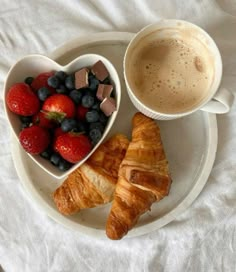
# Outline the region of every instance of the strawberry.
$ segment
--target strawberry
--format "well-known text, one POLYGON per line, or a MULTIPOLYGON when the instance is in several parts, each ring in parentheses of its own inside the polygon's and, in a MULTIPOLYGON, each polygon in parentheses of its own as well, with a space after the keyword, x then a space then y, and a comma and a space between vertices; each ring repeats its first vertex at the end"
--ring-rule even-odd
POLYGON ((34 92, 32 90, 29 85, 28 85, 24 83, 15 83, 9 90, 6 97, 6 101, 7 105, 11 111, 19 115, 24 116, 30 116, 35 114, 39 111, 40 107, 40 102, 38 98, 34 92))
POLYGON ((72 163, 75 163, 79 161, 85 157, 90 151, 92 147, 91 143, 87 136, 83 134, 69 132, 62 135, 57 138, 54 145, 54 149, 58 151, 61 156, 66 160, 72 163))
POLYGON ((75 105, 71 98, 63 94, 54 94, 46 99, 42 107, 42 110, 47 112, 50 113, 51 113, 51 118, 52 118, 60 122, 61 121, 66 117, 69 118, 73 118, 75 115, 76 110, 75 105))
POLYGON ((77 109, 77 119, 82 121, 85 120, 85 116, 89 109, 84 107, 81 105, 79 105, 77 109))
POLYGON ((28 127, 22 130, 19 135, 19 139, 22 146, 25 150, 27 152, 31 154, 39 154, 45 150, 48 146, 50 142, 50 137, 49 132, 45 129, 41 127, 34 125, 30 126, 32 127, 28 127))
POLYGON ((50 115, 49 115, 46 113, 42 111, 39 111, 38 113, 33 116, 33 124, 37 125, 41 127, 48 128, 54 128, 55 126, 55 122, 52 122, 54 121, 50 119, 50 115))
POLYGON ((31 87, 32 87, 34 91, 38 91, 39 89, 43 87, 47 87, 51 92, 51 94, 55 93, 55 89, 49 86, 47 82, 49 77, 50 77, 55 74, 53 73, 55 72, 46 72, 42 73, 35 77, 31 85, 31 87))

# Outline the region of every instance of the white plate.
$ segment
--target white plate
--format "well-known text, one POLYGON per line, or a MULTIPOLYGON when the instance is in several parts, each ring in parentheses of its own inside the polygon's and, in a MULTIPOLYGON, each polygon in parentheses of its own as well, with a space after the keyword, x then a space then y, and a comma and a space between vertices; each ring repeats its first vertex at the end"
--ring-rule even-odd
MULTIPOLYGON (((173 220, 194 201, 206 183, 214 162, 217 145, 217 131, 216 116, 202 111, 200 111, 187 117, 170 121, 159 121, 163 141, 169 163, 173 181, 169 195, 160 202, 153 204, 151 211, 142 216, 134 229, 130 231, 126 237, 138 236, 155 230, 163 226, 173 220)), ((57 210, 52 199, 52 192, 64 181, 55 179, 38 167, 22 149, 13 136, 12 153, 16 169, 20 179, 34 202, 36 202, 42 210, 55 220, 65 226, 81 232, 85 234, 97 237, 106 237, 105 232, 105 225, 110 206, 110 204, 92 209, 85 210, 76 215, 67 217, 60 214, 57 210)), ((117 69, 120 76, 122 88, 122 97, 120 110, 111 133, 120 132, 130 135, 131 123, 131 118, 136 111, 130 101, 127 94, 123 77, 122 63, 125 50, 129 41, 133 35, 132 33, 119 33, 99 33, 77 38, 56 50, 50 57, 63 65, 82 54, 87 53, 95 53, 103 55, 111 61, 117 69)))

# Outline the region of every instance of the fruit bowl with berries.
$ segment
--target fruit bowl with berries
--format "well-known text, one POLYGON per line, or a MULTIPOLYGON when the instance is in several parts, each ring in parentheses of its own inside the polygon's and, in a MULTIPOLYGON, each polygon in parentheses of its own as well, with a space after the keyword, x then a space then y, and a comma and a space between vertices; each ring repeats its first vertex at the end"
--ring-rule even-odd
POLYGON ((46 56, 40 55, 29 55, 21 59, 15 63, 10 70, 5 81, 4 92, 5 111, 14 135, 18 140, 20 145, 35 162, 43 169, 56 178, 62 178, 66 176, 85 161, 96 149, 102 142, 110 131, 118 113, 121 97, 121 90, 119 78, 116 70, 109 60, 100 55, 92 54, 86 54, 75 59, 64 67, 60 65, 46 56))

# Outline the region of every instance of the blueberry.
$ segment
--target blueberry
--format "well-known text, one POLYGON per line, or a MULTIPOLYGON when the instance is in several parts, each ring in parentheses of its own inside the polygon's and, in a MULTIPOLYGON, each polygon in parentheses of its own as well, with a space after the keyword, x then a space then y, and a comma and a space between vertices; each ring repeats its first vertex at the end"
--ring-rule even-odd
POLYGON ((53 153, 50 157, 50 161, 53 165, 58 166, 60 162, 61 158, 61 156, 57 153, 53 153))
POLYGON ((55 74, 55 76, 61 81, 59 82, 64 82, 66 77, 67 77, 67 74, 63 71, 57 71, 55 74))
POLYGON ((102 136, 102 132, 97 128, 93 128, 91 131, 90 129, 89 136, 91 140, 93 145, 96 145, 94 144, 98 143, 102 136))
POLYGON ((90 110, 92 111, 88 111, 85 116, 85 118, 88 123, 97 122, 99 119, 99 115, 98 111, 94 110, 90 110))
POLYGON ((99 120, 102 124, 106 124, 108 119, 108 117, 101 111, 99 114, 99 120))
POLYGON ((75 88, 75 81, 74 74, 72 74, 68 76, 65 78, 65 85, 67 89, 72 90, 75 88))
POLYGON ((77 121, 77 126, 75 130, 75 132, 85 132, 86 133, 88 129, 86 125, 87 124, 82 123, 84 122, 77 121))
POLYGON ((95 101, 92 107, 91 108, 96 110, 99 111, 100 109, 100 103, 102 102, 97 99, 95 99, 95 101))
POLYGON ((24 123, 31 123, 32 121, 32 117, 30 116, 19 116, 21 122, 24 123))
POLYGON ((58 88, 56 90, 57 93, 62 94, 66 94, 68 91, 66 87, 62 84, 60 84, 58 88))
POLYGON ((103 134, 104 129, 104 125, 102 123, 98 122, 93 122, 95 123, 90 123, 89 128, 90 130, 97 129, 99 129, 103 134))
POLYGON ((34 79, 33 77, 26 77, 24 81, 26 84, 31 85, 34 79))
POLYGON ((49 160, 53 152, 51 148, 47 148, 47 149, 43 151, 40 155, 42 157, 48 160, 49 160))
POLYGON ((60 83, 59 77, 58 79, 54 74, 53 76, 49 77, 47 81, 48 85, 56 89, 57 88, 59 87, 60 83))
POLYGON ((58 166, 58 167, 61 171, 65 171, 69 169, 71 167, 71 163, 63 159, 60 159, 58 166))
POLYGON ((104 79, 102 83, 105 84, 110 85, 111 83, 109 77, 108 77, 104 79))
POLYGON ((21 129, 23 129, 29 127, 31 125, 28 123, 22 123, 21 125, 21 129))
POLYGON ((29 127, 32 122, 32 117, 30 116, 20 116, 21 124, 21 128, 23 129, 29 127))
POLYGON ((75 119, 71 118, 66 118, 62 121, 61 126, 61 128, 63 132, 70 132, 68 131, 76 130, 77 128, 77 121, 75 119))
POLYGON ((85 94, 82 98, 82 99, 81 103, 83 107, 88 108, 92 107, 95 101, 94 97, 88 94, 85 94))
POLYGON ((51 94, 49 89, 46 87, 42 87, 38 90, 37 94, 40 101, 45 101, 50 95, 51 94))
POLYGON ((96 91, 98 87, 99 83, 99 81, 94 75, 90 74, 89 77, 89 87, 92 91, 96 91))
POLYGON ((95 98, 93 99, 96 99, 96 92, 95 92, 88 88, 85 88, 83 91, 84 95, 89 95, 95 98))
POLYGON ((75 89, 71 91, 69 95, 72 100, 77 104, 79 104, 81 101, 82 95, 81 91, 79 91, 75 89))

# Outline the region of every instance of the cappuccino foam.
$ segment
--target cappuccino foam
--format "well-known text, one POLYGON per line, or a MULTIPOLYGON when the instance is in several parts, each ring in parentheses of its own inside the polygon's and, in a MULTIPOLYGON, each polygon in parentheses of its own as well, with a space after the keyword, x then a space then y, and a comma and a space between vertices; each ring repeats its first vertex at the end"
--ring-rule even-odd
POLYGON ((147 106, 159 112, 168 113, 177 113, 189 110, 201 103, 208 94, 210 86, 213 80, 214 72, 213 64, 206 47, 199 41, 188 41, 188 39, 182 39, 166 38, 164 39, 149 41, 135 48, 129 62, 128 76, 130 86, 136 96, 147 106))

